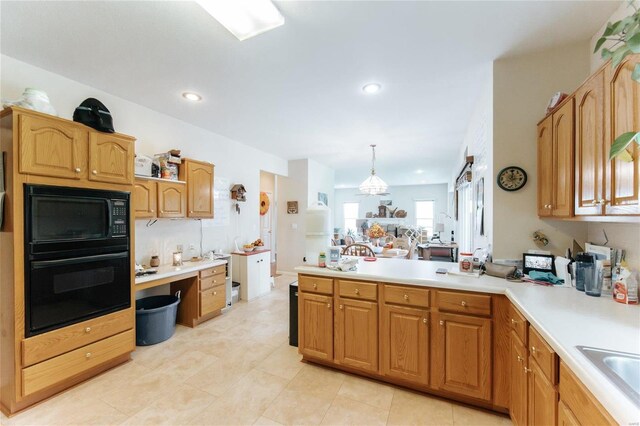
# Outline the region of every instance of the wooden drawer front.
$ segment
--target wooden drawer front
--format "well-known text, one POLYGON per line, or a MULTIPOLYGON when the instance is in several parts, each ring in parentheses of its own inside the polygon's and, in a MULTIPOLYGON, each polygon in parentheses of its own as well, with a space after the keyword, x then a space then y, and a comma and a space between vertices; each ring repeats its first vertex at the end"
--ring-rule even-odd
POLYGON ((563 362, 560 362, 559 384, 560 394, 560 403, 566 405, 577 419, 580 424, 587 425, 613 425, 617 424, 610 415, 563 362))
POLYGON ((537 363, 544 374, 554 385, 557 384, 557 366, 558 360, 557 356, 553 350, 544 340, 533 327, 529 327, 529 344, 528 346, 530 355, 537 363))
POLYGON ((77 375, 121 355, 133 351, 135 347, 135 333, 132 329, 88 345, 48 360, 26 368, 22 370, 22 392, 23 396, 29 395, 77 375))
POLYGON ((225 285, 220 285, 207 290, 200 293, 200 316, 206 315, 210 313, 218 311, 226 306, 226 302, 225 285))
POLYGON ((377 301, 377 289, 378 285, 376 283, 357 281, 337 280, 339 296, 349 298, 377 301))
POLYGON ((511 328, 516 334, 519 338, 521 342, 527 345, 527 321, 523 315, 512 305, 510 307, 510 317, 509 319, 511 328))
POLYGON ((390 285, 384 285, 384 302, 388 304, 394 304, 412 306, 424 307, 428 308, 430 305, 430 290, 419 288, 413 288, 390 285))
POLYGON ((130 329, 134 328, 134 315, 131 308, 96 318, 26 339, 22 341, 22 366, 26 367, 105 338, 130 329))
POLYGON ((322 278, 310 276, 299 276, 299 288, 301 291, 308 292, 328 294, 333 294, 333 280, 330 278, 322 278))
POLYGON ((490 316, 491 312, 491 296, 468 293, 441 291, 437 291, 437 305, 439 310, 469 314, 478 315, 490 316))
POLYGON ((226 276, 226 265, 220 265, 212 268, 206 269, 200 271, 200 278, 207 278, 216 275, 221 274, 225 274, 226 276))
POLYGON ((200 290, 203 291, 213 287, 225 284, 226 274, 224 273, 220 273, 206 278, 202 278, 199 280, 200 284, 200 290))

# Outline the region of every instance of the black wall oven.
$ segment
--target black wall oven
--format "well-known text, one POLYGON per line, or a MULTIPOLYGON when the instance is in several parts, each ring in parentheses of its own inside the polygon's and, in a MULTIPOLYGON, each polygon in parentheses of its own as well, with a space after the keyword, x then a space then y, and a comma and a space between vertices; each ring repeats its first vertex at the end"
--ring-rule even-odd
POLYGON ((25 268, 26 336, 32 336, 126 308, 131 307, 130 238, 129 213, 130 194, 125 192, 37 185, 25 185, 25 268))

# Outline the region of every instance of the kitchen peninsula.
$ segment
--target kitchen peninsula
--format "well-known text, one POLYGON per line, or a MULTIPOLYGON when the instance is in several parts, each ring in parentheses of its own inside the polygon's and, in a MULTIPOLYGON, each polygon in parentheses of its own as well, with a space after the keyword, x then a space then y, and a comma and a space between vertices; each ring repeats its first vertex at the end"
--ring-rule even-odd
POLYGON ((485 276, 477 278, 451 274, 441 275, 434 272, 441 267, 453 268, 450 263, 379 259, 375 262, 359 262, 357 272, 343 272, 308 266, 295 268, 299 275, 299 350, 305 360, 330 366, 502 412, 509 411, 516 424, 528 418, 530 424, 546 424, 574 416, 584 422, 584 416, 593 416, 601 422, 627 424, 638 421, 638 408, 577 349, 578 345, 637 353, 640 346, 638 307, 617 304, 608 297, 592 298, 571 288, 546 287, 485 276))

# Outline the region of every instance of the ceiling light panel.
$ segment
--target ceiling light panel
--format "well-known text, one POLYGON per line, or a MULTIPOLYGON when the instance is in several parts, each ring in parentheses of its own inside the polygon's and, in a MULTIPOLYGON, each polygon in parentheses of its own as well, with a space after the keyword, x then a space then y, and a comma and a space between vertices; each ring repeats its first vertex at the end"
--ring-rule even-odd
POLYGON ((185 92, 182 94, 183 98, 184 98, 190 101, 196 102, 202 100, 202 96, 196 93, 192 92, 185 92))
POLYGON ((197 3, 218 21, 237 38, 242 41, 262 33, 280 26, 284 24, 284 18, 275 6, 270 0, 196 0, 197 3))

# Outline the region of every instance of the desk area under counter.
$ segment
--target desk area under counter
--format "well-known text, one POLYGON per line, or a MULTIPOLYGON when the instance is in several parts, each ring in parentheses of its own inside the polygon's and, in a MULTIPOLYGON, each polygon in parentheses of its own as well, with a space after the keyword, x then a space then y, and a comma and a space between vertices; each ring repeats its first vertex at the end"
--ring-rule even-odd
POLYGON ((180 291, 181 302, 178 308, 177 323, 190 327, 194 327, 203 322, 220 315, 223 309, 228 306, 228 292, 230 295, 231 280, 229 256, 218 260, 205 260, 194 262, 186 262, 181 266, 166 265, 155 268, 156 273, 137 277, 135 281, 135 288, 136 292, 161 286, 169 285, 171 295, 180 291))

